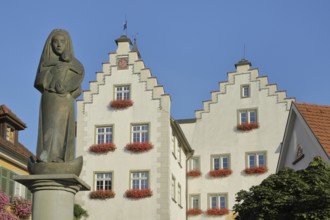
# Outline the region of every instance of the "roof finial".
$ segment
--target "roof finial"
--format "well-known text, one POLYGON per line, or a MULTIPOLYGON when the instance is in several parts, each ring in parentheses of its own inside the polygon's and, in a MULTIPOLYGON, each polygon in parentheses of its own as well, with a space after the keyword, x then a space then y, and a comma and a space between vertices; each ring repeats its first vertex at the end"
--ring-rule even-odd
POLYGON ((136 35, 134 37, 134 42, 132 50, 132 52, 137 52, 138 57, 140 60, 141 56, 141 55, 137 47, 136 39, 138 34, 137 32, 136 35))
POLYGON ((127 36, 127 19, 125 14, 125 20, 123 24, 123 31, 126 36, 127 36))
POLYGON ((245 59, 246 46, 244 41, 244 43, 243 55, 243 59, 245 59))

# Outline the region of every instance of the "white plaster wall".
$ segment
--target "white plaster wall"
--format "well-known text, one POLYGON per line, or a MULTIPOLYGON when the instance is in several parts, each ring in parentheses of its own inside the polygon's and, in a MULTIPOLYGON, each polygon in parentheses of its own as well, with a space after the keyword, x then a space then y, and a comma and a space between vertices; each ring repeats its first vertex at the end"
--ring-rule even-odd
POLYGON ((290 136, 290 140, 286 159, 285 163, 285 167, 289 167, 298 170, 305 169, 314 158, 316 156, 321 156, 324 161, 330 163, 330 162, 322 147, 317 140, 301 117, 296 117, 296 119, 293 126, 292 135, 290 136), (295 164, 292 164, 296 159, 297 148, 298 144, 303 148, 304 157, 295 164))
POLYGON ((174 201, 171 197, 170 204, 170 219, 173 220, 181 220, 185 219, 186 213, 186 156, 184 152, 181 147, 181 160, 179 160, 178 151, 177 153, 177 148, 179 145, 178 138, 174 137, 175 142, 176 150, 175 154, 172 153, 173 142, 171 140, 171 152, 169 156, 170 156, 170 170, 171 172, 169 177, 171 185, 172 175, 174 176, 176 180, 175 187, 175 199, 174 201), (181 187, 181 205, 179 204, 177 192, 178 188, 178 183, 180 183, 181 187))
MULTIPOLYGON (((268 95, 268 89, 260 89, 259 80, 250 81, 251 77, 250 73, 236 74, 232 73, 233 83, 226 86, 225 93, 218 95, 218 102, 210 105, 209 113, 203 113, 202 118, 197 120, 192 139, 191 146, 195 151, 194 156, 200 156, 200 160, 202 176, 197 178, 189 179, 189 194, 201 194, 201 209, 205 211, 208 209, 207 198, 207 193, 228 193, 228 207, 231 209, 235 202, 235 194, 242 189, 248 189, 253 185, 258 184, 270 174, 275 172, 279 153, 279 145, 282 140, 288 113, 286 103, 278 103, 276 95, 268 95), (246 152, 253 152, 255 151, 266 151, 268 172, 264 174, 254 175, 246 175, 243 171, 246 167, 246 152), (211 168, 211 154, 230 154, 232 174, 224 178, 211 178, 207 175, 211 168), (258 112, 258 120, 260 128, 247 132, 237 131, 236 126, 238 122, 238 109, 256 108, 258 112), (240 91, 240 87, 245 84, 250 84, 251 98, 241 98, 240 91)), ((197 217, 189 217, 189 219, 204 219, 208 218, 202 215, 197 217)))

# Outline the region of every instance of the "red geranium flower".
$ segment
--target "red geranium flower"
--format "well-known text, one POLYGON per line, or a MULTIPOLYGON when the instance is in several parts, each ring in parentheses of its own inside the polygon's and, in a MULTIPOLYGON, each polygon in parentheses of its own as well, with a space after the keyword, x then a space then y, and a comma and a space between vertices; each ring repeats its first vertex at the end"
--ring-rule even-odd
POLYGON ((202 210, 197 208, 193 208, 188 210, 187 211, 187 215, 192 215, 193 216, 200 215, 202 212, 202 210))
POLYGON ((255 167, 247 168, 243 171, 247 174, 253 174, 264 173, 268 171, 269 170, 265 167, 263 166, 259 166, 255 167))
POLYGON ((209 176, 214 177, 224 177, 229 175, 233 172, 232 171, 231 169, 221 169, 217 170, 213 170, 209 171, 209 176))
POLYGON ((151 150, 153 147, 153 145, 151 143, 147 142, 133 142, 135 143, 130 143, 126 145, 126 150, 138 153, 139 152, 143 152, 151 150))
POLYGON ((206 213, 208 215, 213 216, 217 216, 224 215, 229 213, 229 210, 226 208, 219 208, 221 209, 217 208, 211 208, 213 209, 208 209, 206 213))
POLYGON ((149 189, 130 189, 125 192, 126 197, 129 198, 138 199, 142 198, 151 197, 152 195, 152 191, 149 189))
POLYGON ((119 109, 127 108, 133 105, 133 101, 131 100, 126 99, 122 100, 115 100, 111 101, 110 105, 112 108, 119 109))
POLYGON ((102 200, 112 198, 116 195, 115 194, 112 190, 99 190, 95 191, 91 191, 89 195, 90 199, 100 199, 102 200))
POLYGON ((237 125, 237 130, 248 131, 252 130, 253 129, 259 128, 259 124, 257 122, 253 122, 251 123, 243 123, 239 125, 237 125))
POLYGON ((104 154, 108 153, 110 151, 114 151, 116 148, 115 144, 111 143, 104 143, 100 144, 96 144, 92 145, 89 149, 90 152, 104 154))
POLYGON ((187 172, 187 176, 192 177, 197 177, 201 175, 201 171, 199 170, 192 170, 187 172))

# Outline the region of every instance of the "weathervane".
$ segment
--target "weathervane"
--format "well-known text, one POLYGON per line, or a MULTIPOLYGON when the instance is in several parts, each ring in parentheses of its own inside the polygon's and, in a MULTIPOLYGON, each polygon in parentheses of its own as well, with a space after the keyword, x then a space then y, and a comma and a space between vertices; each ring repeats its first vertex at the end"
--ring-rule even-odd
POLYGON ((125 14, 125 20, 123 26, 123 31, 126 36, 127 36, 127 19, 125 14))

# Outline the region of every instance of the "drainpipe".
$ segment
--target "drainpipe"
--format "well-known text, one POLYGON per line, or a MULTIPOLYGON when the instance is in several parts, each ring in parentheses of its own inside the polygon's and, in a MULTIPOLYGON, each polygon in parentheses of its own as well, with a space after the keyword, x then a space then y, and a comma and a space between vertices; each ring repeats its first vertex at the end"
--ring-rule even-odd
MULTIPOLYGON (((188 220, 188 216, 187 213, 189 201, 188 188, 188 177, 186 176, 186 194, 185 192, 186 196, 186 211, 185 216, 186 214, 186 220, 188 220)), ((189 153, 186 159, 186 173, 187 175, 188 169, 188 162, 190 158, 191 160, 192 155, 193 157, 194 151, 194 150, 190 153, 189 153)))

